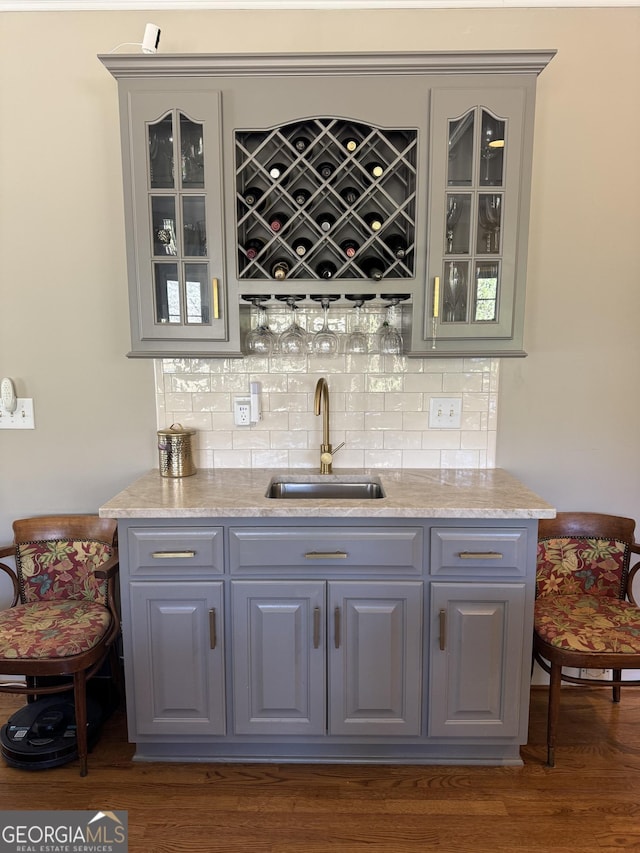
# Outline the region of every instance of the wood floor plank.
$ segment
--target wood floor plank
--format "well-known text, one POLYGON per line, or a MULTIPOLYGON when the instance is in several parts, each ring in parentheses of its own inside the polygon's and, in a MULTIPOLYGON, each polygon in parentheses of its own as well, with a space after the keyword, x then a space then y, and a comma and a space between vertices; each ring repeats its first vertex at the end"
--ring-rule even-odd
MULTIPOLYGON (((0 809, 51 808, 50 790, 56 791, 57 803, 80 809, 127 810, 129 815, 129 848, 132 853, 334 853, 534 853, 614 853, 640 850, 640 688, 625 689, 621 704, 614 706, 605 690, 563 688, 560 733, 554 770, 545 766, 546 690, 532 689, 529 743, 521 749, 524 767, 500 767, 261 764, 193 764, 132 762, 133 748, 127 743, 124 715, 120 710, 109 719, 89 759, 89 775, 82 780, 75 763, 44 771, 25 771, 0 764, 0 809)), ((0 694, 0 724, 22 703, 21 699, 0 694)))

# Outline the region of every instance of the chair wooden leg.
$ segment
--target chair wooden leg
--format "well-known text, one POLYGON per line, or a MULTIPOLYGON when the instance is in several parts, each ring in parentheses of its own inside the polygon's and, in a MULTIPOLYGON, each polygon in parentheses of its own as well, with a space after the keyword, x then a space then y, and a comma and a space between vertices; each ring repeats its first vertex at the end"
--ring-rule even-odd
POLYGON ((74 673, 74 696, 77 746, 81 778, 87 775, 88 744, 87 727, 86 675, 84 671, 74 673))
MULTIPOLYGON (((614 685, 612 689, 613 693, 613 702, 616 703, 620 702, 621 694, 621 688, 620 684, 614 685)), ((613 672, 613 681, 620 681, 621 677, 622 670, 614 669, 613 672)))
POLYGON ((555 767, 555 746, 560 706, 560 695, 562 667, 552 662, 550 672, 548 711, 547 746, 547 766, 551 767, 555 767))

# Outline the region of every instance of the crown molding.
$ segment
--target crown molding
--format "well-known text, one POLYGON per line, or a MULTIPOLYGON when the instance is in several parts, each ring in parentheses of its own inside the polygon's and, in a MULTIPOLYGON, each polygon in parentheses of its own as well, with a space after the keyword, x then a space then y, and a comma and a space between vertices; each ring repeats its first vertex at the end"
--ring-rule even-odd
POLYGON ((615 8, 640 6, 640 0, 0 0, 0 12, 77 11, 186 10, 335 10, 462 9, 514 8, 539 8, 566 7, 570 8, 593 7, 615 8))

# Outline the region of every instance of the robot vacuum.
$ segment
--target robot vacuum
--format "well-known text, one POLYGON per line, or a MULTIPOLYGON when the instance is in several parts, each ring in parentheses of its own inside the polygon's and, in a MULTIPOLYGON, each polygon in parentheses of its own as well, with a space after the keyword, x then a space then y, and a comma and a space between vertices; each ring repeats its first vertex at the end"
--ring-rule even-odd
MULTIPOLYGON (((21 708, 12 715, 0 731, 0 750, 3 758, 9 766, 29 770, 49 769, 77 759, 77 746, 74 702, 72 692, 41 697, 21 708)), ((87 705, 88 745, 90 750, 97 740, 100 728, 115 706, 108 696, 100 696, 100 692, 91 686, 87 691, 87 705)))

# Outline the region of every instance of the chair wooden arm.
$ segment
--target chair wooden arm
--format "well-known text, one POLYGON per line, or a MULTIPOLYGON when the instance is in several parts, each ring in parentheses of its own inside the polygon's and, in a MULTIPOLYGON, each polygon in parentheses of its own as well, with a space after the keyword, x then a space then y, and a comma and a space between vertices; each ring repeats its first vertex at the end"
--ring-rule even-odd
MULTIPOLYGON (((637 561, 632 567, 629 572, 627 580, 627 597, 630 602, 636 606, 640 606, 640 605, 633 595, 633 585, 635 576, 640 570, 640 561, 637 561)), ((640 554, 640 543, 634 543, 631 546, 630 552, 640 554)))
MULTIPOLYGON (((16 573, 11 567, 1 562, 0 563, 0 570, 7 574, 11 580, 14 594, 10 606, 12 607, 16 605, 19 599, 19 585, 16 573)), ((7 556, 15 554, 15 550, 13 547, 9 549, 0 549, 0 556, 7 556)))
POLYGON ((117 550, 116 550, 109 559, 94 570, 94 574, 97 578, 104 579, 109 579, 114 578, 117 576, 119 569, 119 556, 117 550))
POLYGON ((12 545, 0 547, 0 557, 15 556, 15 545, 12 545))

